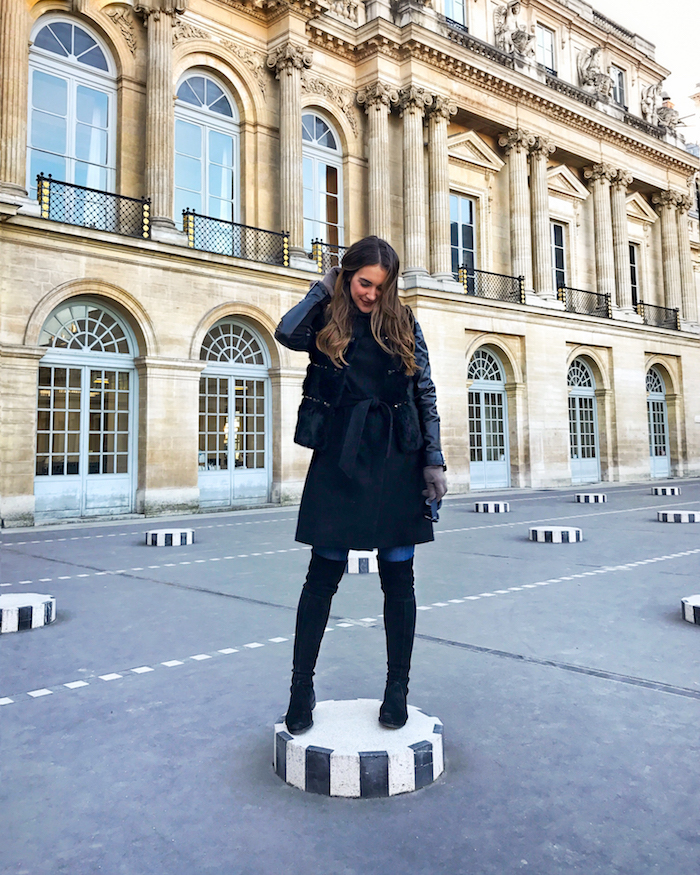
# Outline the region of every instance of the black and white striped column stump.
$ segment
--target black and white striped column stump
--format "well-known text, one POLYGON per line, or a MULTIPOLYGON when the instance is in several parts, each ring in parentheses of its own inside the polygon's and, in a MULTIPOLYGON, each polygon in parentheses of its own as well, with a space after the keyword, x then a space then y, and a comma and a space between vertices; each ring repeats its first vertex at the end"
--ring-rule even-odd
POLYGON ((600 493, 576 493, 575 499, 577 503, 603 503, 607 502, 607 495, 600 493))
POLYGON ((52 595, 24 592, 17 594, 8 594, 0 595, 0 633, 14 632, 41 627, 52 623, 56 618, 56 600, 52 595))
POLYGON ((681 496, 681 487, 651 487, 651 494, 655 496, 681 496))
POLYGON ((670 510, 666 511, 657 511, 657 521, 668 523, 693 523, 700 522, 700 512, 677 510, 670 510))
POLYGON ((313 728, 302 734, 294 736, 289 733, 282 717, 274 728, 274 771, 285 782, 306 792, 329 796, 361 798, 386 797, 421 789, 435 781, 444 770, 442 722, 409 705, 409 718, 404 727, 394 730, 384 728, 377 722, 381 701, 365 699, 339 701, 331 700, 316 703, 313 728))
POLYGON ((529 528, 529 540, 544 543, 556 543, 554 544, 579 542, 583 540, 582 530, 574 527, 547 526, 529 528))
POLYGON ((376 551, 360 551, 350 550, 348 553, 348 559, 346 565, 346 572, 351 574, 378 573, 378 564, 376 551))
POLYGON ((682 598, 681 607, 683 619, 700 626, 700 595, 696 595, 682 598))
POLYGON ((194 544, 194 529, 160 529, 147 532, 145 542, 149 546, 184 546, 194 544))
POLYGON ((510 507, 508 502, 476 502, 475 507, 475 512, 480 513, 506 513, 510 512, 510 507))

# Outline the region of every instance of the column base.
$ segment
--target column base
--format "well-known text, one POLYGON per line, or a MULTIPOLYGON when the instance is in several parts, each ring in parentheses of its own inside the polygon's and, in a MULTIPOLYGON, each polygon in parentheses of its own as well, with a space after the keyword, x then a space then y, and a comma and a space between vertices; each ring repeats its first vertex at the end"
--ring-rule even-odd
POLYGON ((28 201, 27 191, 21 186, 6 182, 0 182, 0 221, 4 221, 9 218, 17 214, 21 207, 25 206, 28 201))
POLYGON ((188 246, 188 238, 184 231, 180 231, 176 226, 173 220, 166 217, 153 217, 151 220, 151 239, 158 242, 181 246, 188 246))
POLYGON ((436 273, 432 274, 432 278, 440 284, 440 286, 444 291, 459 294, 464 294, 464 286, 454 278, 453 274, 449 272, 447 273, 436 273))

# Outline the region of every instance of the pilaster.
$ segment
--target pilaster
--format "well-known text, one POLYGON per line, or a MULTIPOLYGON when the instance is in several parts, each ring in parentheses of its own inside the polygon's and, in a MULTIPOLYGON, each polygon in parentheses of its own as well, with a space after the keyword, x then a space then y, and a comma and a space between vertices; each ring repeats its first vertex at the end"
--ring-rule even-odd
POLYGON ((369 174, 368 187, 369 233, 388 241, 391 225, 389 159, 389 131, 388 118, 392 107, 398 103, 399 97, 397 89, 380 81, 358 91, 357 100, 359 105, 364 106, 368 119, 368 164, 369 174))
POLYGON ((535 293, 543 297, 554 298, 555 293, 552 275, 548 186, 547 171, 549 155, 555 151, 555 145, 548 137, 536 136, 529 150, 530 162, 530 185, 532 237, 533 279, 535 293))
POLYGON ((611 295, 611 301, 615 301, 615 265, 614 260, 610 184, 615 174, 615 169, 609 165, 601 163, 584 169, 584 176, 591 181, 593 197, 596 276, 598 293, 611 295))
POLYGON ((527 162, 528 149, 535 144, 535 136, 520 129, 515 129, 499 137, 499 143, 505 150, 508 156, 509 170, 511 250, 511 275, 525 277, 525 287, 529 290, 533 288, 530 203, 528 193, 527 162))

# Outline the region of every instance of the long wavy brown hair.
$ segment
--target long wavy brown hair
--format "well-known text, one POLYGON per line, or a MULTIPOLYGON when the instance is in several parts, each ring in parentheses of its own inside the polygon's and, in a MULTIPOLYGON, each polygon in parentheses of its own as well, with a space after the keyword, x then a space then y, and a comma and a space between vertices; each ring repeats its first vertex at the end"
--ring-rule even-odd
POLYGON ((345 353, 352 337, 354 319, 358 312, 350 294, 350 281, 356 272, 366 266, 380 265, 387 273, 381 294, 371 312, 370 323, 372 333, 379 346, 388 354, 397 356, 401 361, 408 376, 416 373, 414 323, 411 312, 398 298, 399 258, 394 249, 384 240, 375 236, 369 236, 353 244, 344 255, 332 298, 326 312, 326 324, 317 335, 316 346, 338 367, 347 364, 345 353))

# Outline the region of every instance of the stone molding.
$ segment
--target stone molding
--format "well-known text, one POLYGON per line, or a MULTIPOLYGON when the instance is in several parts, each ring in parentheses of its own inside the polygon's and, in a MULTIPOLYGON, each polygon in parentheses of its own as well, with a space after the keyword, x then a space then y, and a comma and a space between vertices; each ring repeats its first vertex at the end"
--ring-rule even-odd
POLYGON ((354 108, 355 96, 354 92, 349 89, 319 77, 308 74, 306 69, 302 69, 301 78, 301 87, 302 93, 315 94, 325 97, 337 106, 345 116, 355 136, 359 134, 359 126, 357 116, 354 108))
POLYGON ((311 67, 313 59, 313 55, 312 51, 303 46, 289 42, 274 50, 268 55, 266 63, 268 68, 275 71, 276 77, 278 80, 283 72, 290 76, 294 69, 300 70, 311 67))

